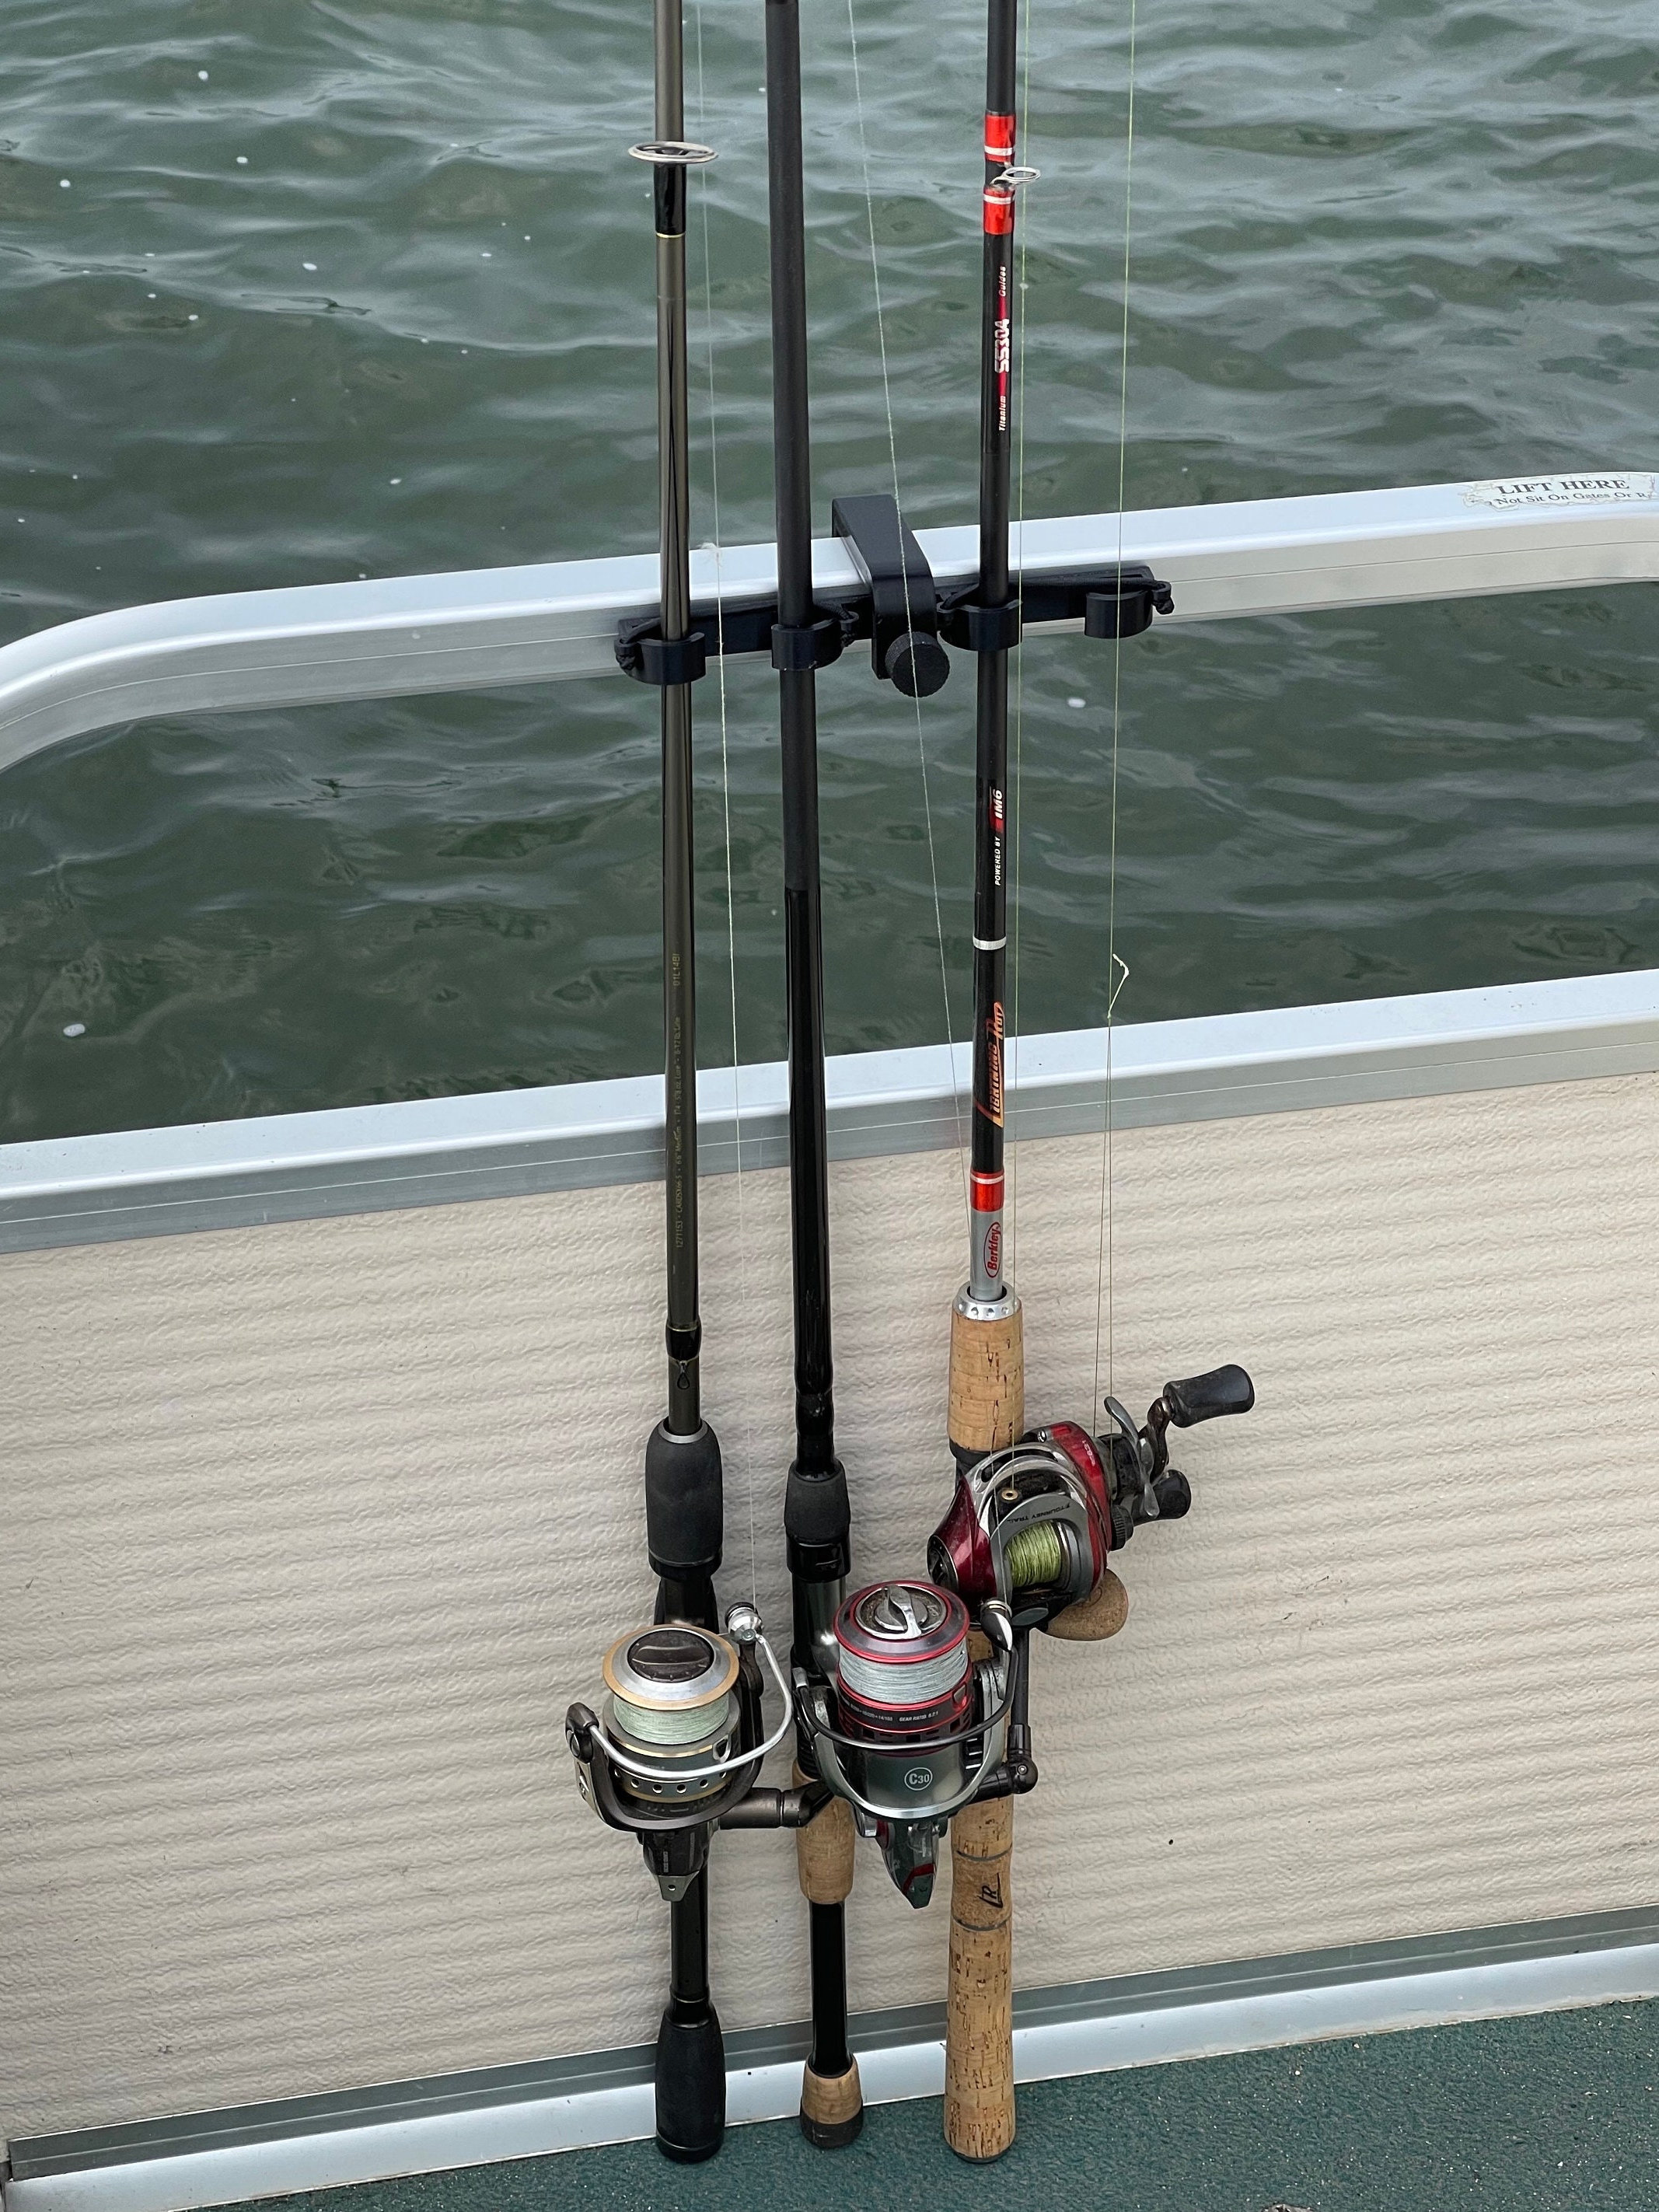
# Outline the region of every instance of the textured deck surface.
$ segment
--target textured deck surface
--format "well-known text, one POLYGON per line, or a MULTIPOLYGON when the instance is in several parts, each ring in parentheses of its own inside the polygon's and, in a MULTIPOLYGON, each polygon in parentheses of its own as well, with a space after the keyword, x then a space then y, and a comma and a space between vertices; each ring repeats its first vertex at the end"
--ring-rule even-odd
POLYGON ((965 2167, 944 2148, 933 2100, 873 2109, 858 2144, 832 2156, 811 2151, 788 2122, 733 2130, 718 2160, 698 2169, 671 2168, 647 2142, 283 2200, 295 2212, 696 2212, 695 2208, 763 2207, 769 2212, 831 2212, 831 2208, 1042 2207, 1042 2212, 1649 2212, 1659 2203, 1659 2005, 1605 2008, 1294 2048, 1034 2085, 1020 2092, 1020 2130, 1008 2158, 989 2168, 965 2167))

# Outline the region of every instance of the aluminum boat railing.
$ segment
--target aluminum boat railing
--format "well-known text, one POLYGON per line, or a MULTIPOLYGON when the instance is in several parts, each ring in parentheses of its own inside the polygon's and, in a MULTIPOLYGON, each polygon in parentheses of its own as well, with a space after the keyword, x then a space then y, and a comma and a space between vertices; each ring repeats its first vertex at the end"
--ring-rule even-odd
MULTIPOLYGON (((46 629, 0 648, 0 769, 64 741, 148 717, 453 692, 619 673, 613 649, 617 623, 655 608, 658 556, 651 554, 279 589, 179 600, 100 614, 46 629)), ((1587 471, 1572 474, 1036 520, 1014 532, 1014 566, 1027 578, 1120 561, 1146 562, 1174 586, 1174 623, 1659 580, 1659 502, 1652 474, 1587 471)), ((692 587, 697 604, 762 599, 775 589, 775 548, 755 544, 694 555, 692 587)), ((956 526, 917 533, 940 584, 964 581, 975 573, 976 531, 956 526)), ((854 593, 861 582, 842 544, 833 538, 814 544, 815 589, 827 595, 854 593)))

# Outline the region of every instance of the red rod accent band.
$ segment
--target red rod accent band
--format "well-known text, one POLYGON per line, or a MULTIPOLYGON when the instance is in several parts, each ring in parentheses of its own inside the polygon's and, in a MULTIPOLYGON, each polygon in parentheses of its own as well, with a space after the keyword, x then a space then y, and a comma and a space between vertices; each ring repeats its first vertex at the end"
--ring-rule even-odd
POLYGON ((983 230, 988 235, 1005 235, 1012 234, 1014 227, 1014 194, 1006 189, 997 191, 988 188, 983 194, 984 216, 983 230))
POLYGON ((992 1174, 972 1170, 970 1179, 972 1210, 975 1212, 998 1212, 1003 1209, 1005 1194, 1005 1176, 1001 1172, 992 1174))
POLYGON ((988 113, 985 119, 984 152, 987 161, 1012 161, 1015 142, 1015 117, 1012 114, 988 113))

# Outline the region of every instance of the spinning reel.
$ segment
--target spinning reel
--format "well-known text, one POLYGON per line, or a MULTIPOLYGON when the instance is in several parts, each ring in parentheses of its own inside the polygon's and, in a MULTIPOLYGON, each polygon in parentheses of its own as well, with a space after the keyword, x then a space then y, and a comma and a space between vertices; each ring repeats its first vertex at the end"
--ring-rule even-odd
POLYGON ((647 1864, 669 1902, 680 1899, 706 1863, 711 1831, 757 1797, 763 1802, 731 1825, 797 1826, 823 1802, 824 1793, 753 1791, 762 1760, 787 1734, 792 1718, 788 1686, 752 1605, 738 1604, 727 1610, 726 1634, 673 1620, 631 1632, 611 1644, 601 1667, 606 1691, 602 1718, 583 1704, 569 1706, 565 1726, 580 1793, 609 1826, 639 1836, 647 1864), (763 1679, 756 1651, 763 1652, 784 1702, 784 1717, 772 1736, 762 1741, 763 1679))
POLYGON ((1126 1545, 1141 1522, 1178 1519, 1190 1509, 1191 1492, 1185 1475, 1169 1465, 1166 1430, 1251 1410, 1254 1388, 1243 1368, 1231 1364, 1199 1376, 1166 1384, 1139 1426, 1114 1396, 1103 1401, 1112 1427, 1096 1437, 1074 1422, 1054 1422, 960 1470, 951 1507, 928 1544, 928 1565, 935 1582, 981 1612, 993 1601, 1007 1610, 1016 1632, 1049 1629, 1069 1608, 1086 1603, 1102 1586, 1111 1549, 1126 1545))
POLYGON ((931 1581, 897 1577, 856 1591, 839 1607, 826 1645, 828 1680, 794 1670, 795 1703, 813 1766, 828 1789, 850 1803, 860 1833, 876 1838, 896 1887, 916 1907, 931 1899, 939 1844, 952 1815, 973 1802, 1026 1793, 1037 1781, 1027 1717, 1029 1637, 1033 1629, 1050 1630, 1073 1608, 1073 1635, 1101 1634, 1082 1611, 1108 1582, 1108 1559, 1143 1521, 1181 1518, 1192 1503, 1186 1476, 1169 1466, 1166 1430, 1251 1409, 1255 1390, 1243 1369, 1233 1364, 1165 1387, 1141 1425, 1111 1396, 1104 1401, 1111 1428, 1097 1437, 1076 1423, 1053 1423, 960 1470, 951 1507, 927 1547, 931 1581), (968 1639, 975 1625, 991 1650, 975 1662, 968 1639))
POLYGON ((834 1620, 834 1684, 795 1671, 796 1705, 817 1771, 831 1791, 850 1802, 858 1832, 878 1841, 893 1882, 913 1906, 924 1906, 932 1896, 939 1839, 947 1834, 951 1815, 986 1790, 1001 1770, 1022 1671, 1008 1608, 993 1596, 980 1607, 980 1626, 993 1650, 988 1661, 971 1658, 968 1607, 954 1592, 919 1579, 897 1577, 857 1590, 842 1602, 834 1620))

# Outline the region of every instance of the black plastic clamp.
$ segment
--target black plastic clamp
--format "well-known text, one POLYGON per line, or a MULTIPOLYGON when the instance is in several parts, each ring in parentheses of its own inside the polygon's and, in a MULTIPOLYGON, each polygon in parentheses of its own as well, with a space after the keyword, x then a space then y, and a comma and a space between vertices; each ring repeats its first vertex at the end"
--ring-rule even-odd
POLYGON ((1151 627, 1154 613, 1170 615, 1176 611, 1171 588, 1143 564, 1124 564, 1094 588, 1086 590, 1084 600, 1084 633, 1090 637, 1109 640, 1139 635, 1151 627))
POLYGON ((1018 642, 1024 628, 1081 619, 1086 635, 1108 640, 1139 635, 1151 626, 1155 614, 1174 613, 1171 587, 1142 563, 1126 563, 1066 570, 1017 580, 1016 598, 999 607, 977 604, 978 582, 972 581, 944 596, 939 602, 939 630, 950 643, 981 653, 1007 650, 1018 642))
POLYGON ((933 575, 917 540, 904 523, 896 500, 887 494, 836 498, 832 503, 832 529, 845 544, 871 595, 872 669, 879 680, 890 680, 902 695, 912 697, 929 696, 942 687, 949 675, 949 659, 939 641, 938 602, 933 575))
POLYGON ((708 642, 704 631, 695 629, 678 640, 664 640, 655 617, 641 617, 620 623, 614 648, 618 664, 624 672, 641 682, 663 688, 690 684, 701 678, 707 672, 708 642))
POLYGON ((788 625, 775 621, 770 629, 771 665, 781 672, 803 672, 824 668, 839 659, 846 641, 846 621, 840 611, 816 610, 815 619, 807 624, 788 625))
POLYGON ((1006 651, 1018 643, 1023 629, 1063 622, 1080 622, 1088 636, 1109 639, 1137 635, 1151 627, 1154 615, 1175 611, 1171 587, 1142 563, 1094 565, 1016 580, 1016 596, 1000 607, 980 605, 976 579, 940 595, 921 550, 890 498, 872 495, 834 502, 836 526, 868 585, 843 599, 832 597, 816 605, 812 622, 797 628, 780 624, 775 597, 693 606, 691 631, 684 640, 663 641, 655 616, 632 617, 618 624, 615 650, 620 668, 639 681, 661 686, 696 682, 714 656, 769 653, 774 668, 795 672, 827 667, 856 640, 871 639, 875 668, 909 696, 927 696, 942 684, 940 639, 977 653, 1006 651), (848 509, 886 511, 848 516, 848 509))
POLYGON ((1022 606, 1018 598, 1000 605, 981 605, 974 597, 979 586, 975 582, 946 596, 940 607, 940 631, 949 642, 980 654, 1008 651, 1019 643, 1022 631, 1022 606))

